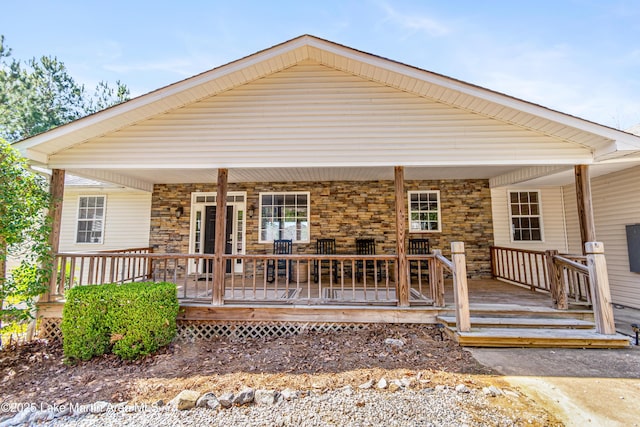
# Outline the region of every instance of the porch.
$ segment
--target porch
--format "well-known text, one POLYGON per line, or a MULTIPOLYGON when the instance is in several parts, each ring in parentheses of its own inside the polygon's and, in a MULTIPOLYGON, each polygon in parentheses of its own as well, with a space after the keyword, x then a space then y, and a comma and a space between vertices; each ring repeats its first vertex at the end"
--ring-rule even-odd
POLYGON ((182 336, 208 338, 221 333, 254 336, 288 333, 311 328, 332 330, 359 327, 367 323, 410 323, 437 324, 463 346, 569 347, 613 348, 629 346, 628 339, 608 329, 602 313, 594 312, 589 270, 584 264, 566 265, 566 258, 553 254, 551 260, 537 259, 541 254, 522 250, 492 249, 492 260, 497 278, 466 280, 463 244, 453 243, 451 261, 437 250, 427 255, 406 255, 408 263, 404 270, 398 269, 398 257, 391 255, 366 256, 334 255, 223 255, 224 263, 242 263, 243 270, 225 273, 223 283, 216 285, 213 273, 189 273, 188 263, 214 262, 215 255, 155 254, 148 248, 137 248, 126 251, 57 255, 57 274, 52 281, 51 291, 39 305, 39 316, 51 324, 61 317, 65 291, 71 287, 89 284, 118 283, 147 280, 176 282, 181 307, 178 319, 182 336), (553 289, 548 277, 561 277, 560 287, 567 290, 566 306, 558 307, 557 295, 564 292, 553 289), (271 261, 276 268, 273 282, 263 273, 271 261), (314 280, 313 265, 329 267, 314 280), (398 276, 403 270, 408 289, 403 292, 398 276), (282 273, 276 267, 283 261, 286 267, 282 273), (214 294, 222 300, 216 304, 214 294), (358 264, 363 269, 357 276, 358 264))

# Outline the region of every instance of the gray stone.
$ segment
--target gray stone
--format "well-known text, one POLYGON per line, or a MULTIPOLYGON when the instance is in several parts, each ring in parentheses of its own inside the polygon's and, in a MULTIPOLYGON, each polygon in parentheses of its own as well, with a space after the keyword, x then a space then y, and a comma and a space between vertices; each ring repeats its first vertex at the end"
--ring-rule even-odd
POLYGON ((274 405, 278 401, 279 393, 275 390, 267 390, 259 389, 255 391, 254 402, 260 405, 274 405))
POLYGON ((411 388, 415 383, 415 379, 413 378, 405 378, 407 377, 400 379, 400 385, 404 388, 411 388))
POLYGON ((287 388, 282 391, 281 394, 283 398, 283 399, 288 401, 291 400, 298 399, 300 395, 300 392, 298 391, 287 388))
POLYGON ((447 389, 447 386, 443 385, 438 385, 435 387, 435 391, 443 391, 447 389))
POLYGON ((19 412, 11 418, 2 422, 0 425, 1 427, 19 425, 25 423, 27 423, 34 412, 33 408, 28 407, 19 412))
POLYGON ((234 394, 232 393, 226 393, 217 398, 221 406, 225 408, 228 408, 232 406, 234 399, 234 394))
POLYGON ((50 411, 44 410, 37 410, 39 411, 34 411, 29 418, 29 422, 30 424, 34 424, 39 422, 48 420, 50 416, 53 417, 51 416, 50 411))
POLYGON ((190 390, 183 390, 175 397, 169 403, 169 405, 179 410, 188 410, 194 408, 199 397, 200 397, 200 393, 196 391, 190 390))
POLYGON ((255 393, 253 389, 251 388, 247 388, 234 397, 233 402, 233 404, 241 406, 246 405, 253 402, 255 393))
POLYGON ((59 410, 54 412, 54 418, 59 418, 61 417, 70 415, 72 411, 71 410, 71 406, 69 405, 63 405, 59 410))
POLYGON ((220 405, 219 401, 213 392, 207 392, 198 398, 196 403, 196 407, 201 408, 217 409, 220 405))
POLYGON ((360 389, 370 389, 374 386, 375 382, 375 380, 374 379, 370 379, 370 380, 360 385, 359 386, 360 389))
POLYGON ((520 398, 520 394, 515 391, 508 389, 502 390, 502 392, 505 396, 516 398, 520 398))
POLYGON ((465 385, 463 384, 459 384, 455 387, 455 391, 459 393, 470 393, 471 390, 465 385))
POLYGON ((158 400, 152 404, 152 406, 157 407, 161 407, 165 405, 165 404, 164 400, 160 399, 158 400))
POLYGON ((496 397, 500 395, 502 395, 502 391, 498 388, 497 387, 492 385, 493 386, 488 387, 484 387, 482 390, 485 395, 492 397, 496 397))
POLYGON ((406 344, 405 343, 403 340, 391 338, 388 338, 383 342, 387 345, 394 347, 402 347, 406 344))
POLYGON ((340 389, 341 392, 348 396, 350 396, 354 394, 353 389, 351 385, 346 385, 340 389))
POLYGON ((385 378, 381 378, 378 382, 377 384, 377 388, 380 389, 385 389, 388 387, 388 383, 386 379, 385 378))

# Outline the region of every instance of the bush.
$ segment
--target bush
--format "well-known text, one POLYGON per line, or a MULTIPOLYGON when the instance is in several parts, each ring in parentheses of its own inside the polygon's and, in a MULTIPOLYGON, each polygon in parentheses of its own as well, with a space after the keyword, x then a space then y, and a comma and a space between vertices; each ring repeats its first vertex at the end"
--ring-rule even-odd
POLYGON ((78 360, 87 360, 94 356, 103 354, 110 351, 124 359, 135 359, 153 353, 159 348, 171 342, 176 333, 176 318, 179 306, 177 300, 175 283, 131 283, 122 285, 113 284, 76 287, 67 292, 61 327, 63 335, 63 350, 68 361, 78 360))

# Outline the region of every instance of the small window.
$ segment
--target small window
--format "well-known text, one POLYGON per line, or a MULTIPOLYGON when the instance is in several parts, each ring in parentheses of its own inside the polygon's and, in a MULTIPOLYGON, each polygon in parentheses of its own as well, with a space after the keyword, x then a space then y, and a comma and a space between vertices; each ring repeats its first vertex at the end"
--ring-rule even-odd
POLYGON ((542 241, 542 222, 540 204, 540 195, 538 191, 509 191, 511 221, 512 241, 542 241))
POLYGON ((88 243, 101 244, 103 241, 104 223, 104 219, 106 200, 106 196, 80 196, 78 208, 77 231, 76 243, 88 243))
POLYGON ((439 195, 439 191, 408 191, 409 207, 409 232, 441 232, 441 219, 439 195))
POLYGON ((289 239, 295 242, 309 242, 309 228, 310 192, 302 192, 296 193, 288 192, 286 193, 260 193, 260 231, 260 243, 269 242, 280 239, 289 239))

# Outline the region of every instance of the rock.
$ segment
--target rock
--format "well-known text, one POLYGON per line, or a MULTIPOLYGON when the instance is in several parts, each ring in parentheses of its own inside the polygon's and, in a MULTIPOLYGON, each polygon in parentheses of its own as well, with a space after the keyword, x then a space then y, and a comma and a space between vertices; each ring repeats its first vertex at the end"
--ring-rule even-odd
POLYGON ((190 390, 183 390, 175 397, 169 403, 170 406, 174 407, 179 410, 188 410, 194 408, 199 397, 200 397, 200 393, 196 391, 190 390))
POLYGON ((221 406, 225 408, 228 408, 232 406, 234 398, 234 394, 232 393, 226 393, 217 398, 221 406))
POLYGON ((287 388, 282 391, 281 394, 283 398, 283 399, 288 401, 291 400, 298 399, 300 395, 300 392, 298 391, 287 388))
POLYGON ((404 388, 412 388, 415 383, 415 379, 411 378, 402 378, 400 381, 400 385, 404 388))
POLYGON ((447 386, 443 385, 438 385, 435 387, 435 391, 442 391, 446 390, 447 386))
POLYGON ((459 393, 470 393, 471 390, 465 385, 464 384, 460 384, 455 387, 455 391, 459 393))
POLYGON ((394 347, 402 347, 406 344, 405 343, 403 340, 391 338, 388 338, 383 342, 387 345, 394 347))
POLYGON ((278 401, 279 393, 274 390, 266 390, 260 389, 255 391, 254 400, 255 403, 261 405, 274 405, 278 401))
POLYGON ((519 393, 509 389, 502 390, 502 392, 505 396, 516 398, 518 398, 520 397, 519 393))
POLYGON ((152 404, 152 406, 157 407, 161 407, 165 405, 165 404, 164 400, 160 399, 158 400, 152 404))
POLYGON ((388 387, 388 383, 386 379, 385 378, 381 378, 378 382, 377 384, 377 388, 380 389, 385 389, 388 387))
POLYGON ((53 417, 55 418, 59 418, 65 416, 67 416, 71 414, 71 406, 69 405, 64 405, 57 411, 55 411, 53 417))
POLYGON ((241 406, 246 405, 253 402, 254 401, 254 397, 255 391, 251 388, 247 388, 234 397, 233 402, 233 404, 241 406))
POLYGON ((388 387, 388 390, 391 392, 395 392, 401 389, 401 386, 399 385, 395 382, 391 382, 388 387))
POLYGON ((213 392, 207 392, 198 398, 196 405, 197 408, 203 408, 216 409, 221 405, 217 398, 213 392))
POLYGON ((31 416, 29 418, 29 423, 31 424, 35 424, 41 421, 47 421, 51 415, 51 417, 53 417, 50 412, 51 411, 43 410, 37 410, 39 411, 32 412, 31 416))
POLYGON ((353 389, 351 385, 346 385, 340 389, 341 392, 348 396, 352 396, 353 394, 353 389))
POLYGON ((359 386, 360 389, 368 389, 372 388, 375 383, 375 381, 374 379, 370 379, 370 380, 360 385, 359 386))
POLYGON ((1 423, 0 424, 1 427, 5 427, 19 425, 27 423, 34 412, 34 409, 28 407, 17 413, 17 414, 1 423))
POLYGON ((482 390, 485 395, 493 397, 496 397, 502 394, 502 391, 498 388, 497 387, 492 385, 493 386, 488 387, 484 387, 482 390))
POLYGON ((76 416, 82 415, 86 414, 90 412, 90 405, 84 404, 86 405, 79 405, 74 407, 73 411, 73 415, 76 416))
POLYGON ((90 412, 93 414, 100 414, 105 412, 109 409, 111 405, 109 402, 103 401, 98 401, 90 405, 90 412))

